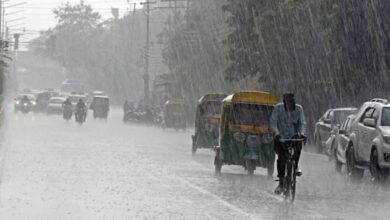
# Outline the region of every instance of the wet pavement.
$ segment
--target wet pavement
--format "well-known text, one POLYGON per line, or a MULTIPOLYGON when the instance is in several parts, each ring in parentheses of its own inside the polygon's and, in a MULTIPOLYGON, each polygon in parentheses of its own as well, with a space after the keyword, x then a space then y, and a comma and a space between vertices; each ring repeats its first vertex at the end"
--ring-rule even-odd
POLYGON ((296 200, 293 205, 272 193, 277 183, 267 178, 265 169, 258 169, 252 177, 247 175, 242 167, 224 166, 220 175, 214 173, 213 159, 214 153, 210 150, 202 149, 193 157, 191 153, 191 131, 184 132, 122 123, 120 109, 114 109, 107 121, 88 118, 87 123, 81 126, 72 121, 67 123, 59 116, 49 116, 41 114, 8 114, 1 151, 0 219, 387 219, 390 214, 390 190, 371 183, 367 173, 362 183, 353 183, 343 174, 336 174, 332 165, 325 156, 308 153, 302 154, 301 167, 304 172, 298 183, 296 200))

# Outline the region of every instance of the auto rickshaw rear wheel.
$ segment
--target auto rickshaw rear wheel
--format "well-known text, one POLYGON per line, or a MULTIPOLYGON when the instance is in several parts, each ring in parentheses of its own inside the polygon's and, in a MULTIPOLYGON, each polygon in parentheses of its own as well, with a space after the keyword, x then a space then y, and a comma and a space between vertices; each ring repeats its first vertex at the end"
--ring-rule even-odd
POLYGON ((249 175, 253 175, 254 173, 255 167, 256 169, 255 161, 250 159, 248 159, 244 162, 246 162, 246 167, 248 174, 249 175))
POLYGON ((192 148, 192 155, 195 155, 197 150, 197 145, 196 147, 195 143, 193 143, 192 148))
POLYGON ((221 174, 221 171, 223 163, 219 157, 219 149, 218 151, 217 149, 215 158, 214 162, 215 168, 215 173, 219 174, 220 172, 221 174))
POLYGON ((270 163, 267 167, 267 174, 269 178, 273 177, 274 169, 274 163, 270 163))

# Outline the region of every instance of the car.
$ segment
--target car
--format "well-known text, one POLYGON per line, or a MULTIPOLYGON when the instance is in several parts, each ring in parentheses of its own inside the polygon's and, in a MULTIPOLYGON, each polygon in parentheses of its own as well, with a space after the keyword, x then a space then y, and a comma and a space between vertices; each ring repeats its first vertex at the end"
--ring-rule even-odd
POLYGON ((63 112, 63 103, 64 103, 66 99, 62 97, 52 97, 51 99, 50 97, 49 104, 47 106, 47 114, 62 114, 63 112))
POLYGON ((348 116, 352 114, 356 114, 357 108, 350 107, 352 108, 336 108, 327 110, 315 125, 314 139, 316 150, 319 153, 326 153, 326 142, 329 138, 331 135, 331 131, 336 127, 341 125, 347 117, 348 116))
POLYGON ((348 174, 355 179, 361 179, 365 170, 370 170, 372 180, 379 182, 386 180, 389 174, 390 166, 390 103, 384 99, 374 99, 366 103, 365 102, 356 115, 351 124, 351 132, 349 136, 350 140, 346 152, 346 162, 348 174))
POLYGON ((349 140, 350 142, 349 136, 351 132, 351 122, 352 122, 355 115, 351 115, 347 117, 347 118, 342 124, 340 127, 336 127, 333 131, 332 129, 331 135, 326 144, 330 158, 334 163, 336 172, 341 172, 342 166, 346 164, 346 151, 348 146, 349 140))

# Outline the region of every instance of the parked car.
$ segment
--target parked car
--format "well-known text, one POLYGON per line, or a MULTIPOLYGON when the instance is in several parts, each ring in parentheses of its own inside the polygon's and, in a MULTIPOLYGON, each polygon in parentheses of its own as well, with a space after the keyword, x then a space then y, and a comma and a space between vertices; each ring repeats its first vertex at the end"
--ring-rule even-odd
POLYGON ((342 166, 342 165, 346 164, 346 152, 348 145, 350 141, 349 136, 351 132, 351 122, 353 121, 354 115, 351 115, 347 117, 347 118, 342 124, 340 127, 336 127, 333 131, 332 129, 331 135, 327 142, 326 141, 326 146, 328 150, 328 154, 333 162, 334 162, 335 168, 337 172, 341 172, 342 166))
POLYGON ((358 108, 336 108, 334 109, 330 109, 325 112, 325 113, 319 120, 315 125, 314 139, 315 143, 316 151, 319 153, 326 153, 326 148, 325 144, 326 142, 329 138, 331 134, 331 131, 342 124, 349 115, 354 114, 356 113, 357 109, 358 108))
POLYGON ((350 176, 358 179, 362 177, 366 169, 369 169, 373 180, 380 182, 388 178, 390 166, 390 104, 387 100, 381 99, 375 99, 368 102, 364 103, 354 119, 351 125, 350 141, 346 153, 346 158, 347 170, 350 176))
POLYGON ((62 97, 51 97, 49 103, 47 107, 47 113, 50 114, 62 114, 63 112, 63 104, 66 99, 62 97))

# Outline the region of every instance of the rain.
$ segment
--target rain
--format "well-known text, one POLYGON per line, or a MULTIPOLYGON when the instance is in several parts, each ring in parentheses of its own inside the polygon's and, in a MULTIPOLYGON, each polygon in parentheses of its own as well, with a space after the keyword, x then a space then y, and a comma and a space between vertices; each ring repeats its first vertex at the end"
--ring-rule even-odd
POLYGON ((168 0, 0 0, 0 219, 293 219, 388 219, 390 200, 390 39, 390 1, 384 0, 168 0))

